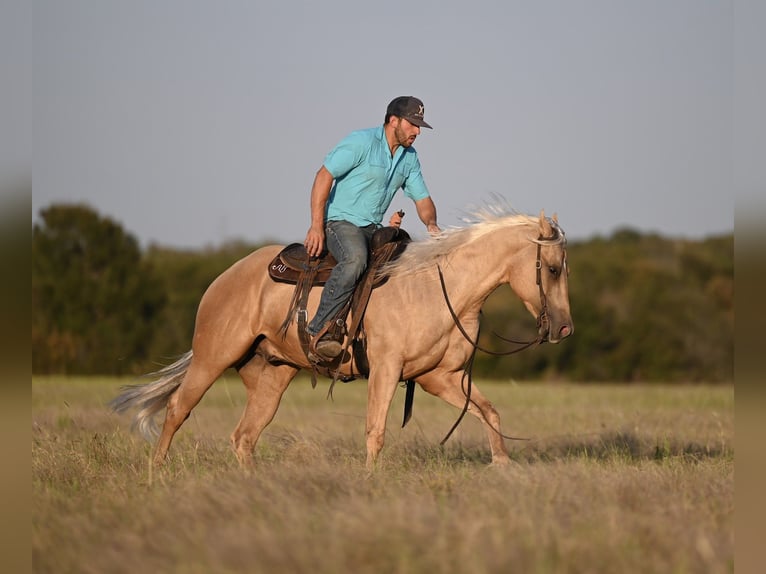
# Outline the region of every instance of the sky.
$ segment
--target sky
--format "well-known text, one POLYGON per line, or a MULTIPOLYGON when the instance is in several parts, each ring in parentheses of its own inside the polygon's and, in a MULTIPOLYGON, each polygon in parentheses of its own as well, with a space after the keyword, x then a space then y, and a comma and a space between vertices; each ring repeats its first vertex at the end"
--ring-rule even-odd
MULTIPOLYGON (((326 154, 351 131, 382 124, 387 103, 398 95, 416 95, 425 102, 425 118, 435 129, 422 131, 415 144, 442 228, 461 225, 464 212, 499 195, 520 212, 555 214, 571 240, 607 235, 623 227, 691 240, 733 231, 737 186, 758 197, 761 180, 739 173, 761 169, 762 159, 751 147, 763 141, 748 115, 734 112, 748 97, 737 90, 738 55, 750 55, 758 47, 736 35, 750 26, 731 2, 710 0, 558 0, 394 1, 374 3, 346 0, 260 2, 179 0, 150 1, 52 0, 34 2, 33 138, 34 148, 32 216, 53 203, 83 202, 120 223, 145 245, 200 249, 232 240, 285 243, 303 240, 310 221, 309 198, 312 181, 326 154)), ((412 204, 400 191, 389 210, 405 209, 404 227, 415 237, 426 235, 412 204)))

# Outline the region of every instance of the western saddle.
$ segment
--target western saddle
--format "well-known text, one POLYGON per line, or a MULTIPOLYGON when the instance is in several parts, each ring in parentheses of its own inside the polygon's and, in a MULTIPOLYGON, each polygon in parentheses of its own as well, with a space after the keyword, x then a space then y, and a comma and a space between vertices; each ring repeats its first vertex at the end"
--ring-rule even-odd
POLYGON ((360 279, 350 300, 319 332, 316 339, 329 332, 332 337, 340 341, 346 340, 342 353, 334 359, 328 361, 315 352, 306 328, 308 321, 306 306, 310 290, 314 286, 323 286, 337 262, 333 256, 326 251, 318 257, 309 257, 304 246, 299 243, 293 243, 284 248, 269 264, 269 274, 274 281, 296 285, 287 315, 280 328, 283 339, 293 321, 297 318, 298 334, 303 350, 312 365, 312 385, 316 386, 316 375, 320 374, 347 382, 356 378, 354 374, 339 375, 340 365, 353 360, 351 371, 365 377, 369 374, 363 318, 372 290, 386 281, 386 277, 379 273, 382 266, 402 253, 410 241, 410 236, 406 231, 395 227, 383 227, 376 231, 370 243, 370 251, 367 269, 360 279), (347 327, 346 320, 350 311, 353 317, 347 327))

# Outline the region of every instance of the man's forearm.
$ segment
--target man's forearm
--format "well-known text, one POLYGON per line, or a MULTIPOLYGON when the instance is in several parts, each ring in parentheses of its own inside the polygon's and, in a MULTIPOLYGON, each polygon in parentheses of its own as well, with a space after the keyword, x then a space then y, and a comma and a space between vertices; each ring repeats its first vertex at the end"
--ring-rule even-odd
POLYGON ((437 214, 435 205, 430 197, 428 197, 416 202, 416 207, 419 217, 430 233, 436 233, 440 231, 437 222, 437 214))
POLYGON ((316 174, 311 193, 311 227, 323 228, 326 205, 328 200, 333 180, 333 177, 323 165, 316 174))

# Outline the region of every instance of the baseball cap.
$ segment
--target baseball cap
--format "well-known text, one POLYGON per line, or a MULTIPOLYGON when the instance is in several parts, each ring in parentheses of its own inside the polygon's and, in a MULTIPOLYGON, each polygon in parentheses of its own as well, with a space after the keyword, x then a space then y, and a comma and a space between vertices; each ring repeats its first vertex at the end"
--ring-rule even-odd
POLYGON ((406 119, 411 123, 417 126, 432 129, 430 125, 424 121, 424 106, 421 100, 413 96, 400 96, 391 101, 387 109, 387 115, 392 115, 406 119))

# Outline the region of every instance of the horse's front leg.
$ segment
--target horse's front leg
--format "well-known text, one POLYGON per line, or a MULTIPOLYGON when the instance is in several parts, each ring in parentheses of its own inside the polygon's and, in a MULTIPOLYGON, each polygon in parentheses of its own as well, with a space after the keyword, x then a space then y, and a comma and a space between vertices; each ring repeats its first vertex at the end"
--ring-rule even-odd
POLYGON ((386 421, 389 408, 397 387, 402 366, 381 366, 371 368, 368 384, 368 395, 366 433, 366 446, 367 450, 366 467, 369 473, 373 471, 379 454, 383 447, 385 439, 386 421))
MULTIPOLYGON (((498 412, 491 403, 481 392, 476 385, 472 383, 468 412, 478 418, 484 425, 487 433, 492 459, 492 466, 505 465, 510 463, 509 455, 501 432, 500 419, 498 412)), ((433 371, 425 375, 418 377, 417 381, 425 391, 444 400, 450 404, 462 409, 466 401, 466 396, 463 390, 463 372, 455 372, 433 371)))

